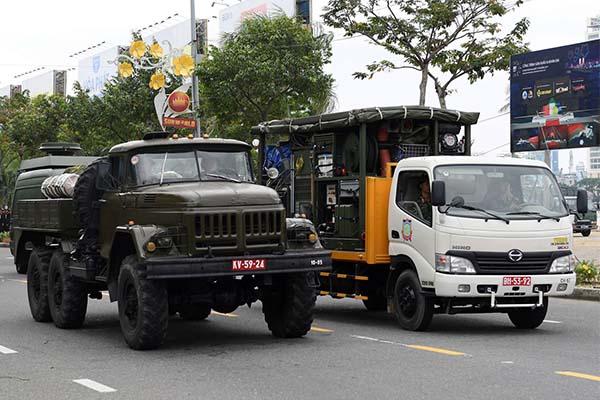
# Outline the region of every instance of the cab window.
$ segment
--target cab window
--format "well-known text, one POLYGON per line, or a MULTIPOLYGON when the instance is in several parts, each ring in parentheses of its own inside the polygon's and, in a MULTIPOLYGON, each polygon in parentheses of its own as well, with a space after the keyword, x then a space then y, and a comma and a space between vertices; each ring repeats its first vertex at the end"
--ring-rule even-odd
POLYGON ((418 220, 426 224, 431 225, 432 221, 432 210, 430 192, 430 184, 428 174, 423 171, 404 171, 399 174, 396 201, 397 205, 404 211, 418 220))

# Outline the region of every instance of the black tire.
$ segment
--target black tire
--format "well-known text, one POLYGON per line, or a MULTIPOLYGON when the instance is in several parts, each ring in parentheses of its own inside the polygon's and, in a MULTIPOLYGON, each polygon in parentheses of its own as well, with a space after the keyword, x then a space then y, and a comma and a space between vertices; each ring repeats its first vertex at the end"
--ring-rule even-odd
POLYGON ((296 338, 304 336, 311 328, 313 317, 313 313, 316 300, 316 289, 310 284, 313 272, 305 273, 292 274, 282 277, 278 285, 274 285, 271 291, 265 294, 261 300, 263 304, 263 311, 268 328, 274 336, 282 338, 296 338))
POLYGON ((52 255, 49 266, 48 281, 48 291, 50 310, 54 323, 58 328, 65 329, 75 329, 79 328, 83 325, 86 315, 88 299, 87 296, 87 288, 85 283, 72 277, 66 269, 64 263, 64 255, 62 250, 56 250, 52 255))
POLYGON ((185 305, 181 306, 178 312, 180 317, 185 320, 192 321, 198 321, 206 319, 210 315, 211 311, 211 307, 207 305, 203 304, 196 304, 192 305, 185 305))
POLYGON ((42 322, 50 322, 52 319, 49 306, 48 295, 48 272, 50 259, 52 251, 42 247, 37 247, 31 253, 27 268, 27 285, 28 299, 31 313, 35 321, 42 322))
POLYGON ((404 270, 398 277, 394 288, 393 297, 393 312, 400 326, 404 329, 412 331, 422 331, 426 330, 431 322, 434 311, 434 302, 432 298, 423 295, 417 274, 412 270, 404 270))
POLYGON ((543 306, 532 309, 517 309, 508 311, 509 318, 516 328, 521 329, 534 329, 540 326, 543 322, 546 316, 548 308, 548 297, 544 297, 543 306))
POLYGON ((98 173, 98 165, 103 159, 99 159, 88 165, 78 178, 74 188, 73 201, 73 206, 81 227, 85 229, 89 224, 94 215, 93 206, 94 202, 98 200, 102 196, 103 192, 97 189, 96 184, 98 173))
POLYGON ((24 260, 20 260, 15 263, 16 272, 20 274, 27 274, 28 269, 28 265, 30 256, 29 257, 25 257, 24 260))
POLYGON ((163 342, 166 336, 168 328, 169 312, 167 291, 163 282, 143 279, 139 276, 138 261, 134 254, 125 258, 122 262, 118 280, 118 306, 121 329, 125 340, 129 347, 136 350, 145 350, 159 347, 163 342))
POLYGON ((591 232, 591 230, 585 230, 581 232, 582 236, 586 237, 590 236, 591 232))

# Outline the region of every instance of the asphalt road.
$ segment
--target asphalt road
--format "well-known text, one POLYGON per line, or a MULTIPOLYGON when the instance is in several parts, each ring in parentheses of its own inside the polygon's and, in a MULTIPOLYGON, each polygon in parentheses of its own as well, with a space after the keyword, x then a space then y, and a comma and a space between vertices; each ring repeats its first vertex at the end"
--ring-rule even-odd
POLYGON ((185 322, 175 317, 170 320, 169 334, 164 346, 155 351, 139 352, 128 349, 121 336, 116 305, 106 300, 90 300, 85 327, 79 330, 59 330, 52 324, 35 323, 29 313, 24 276, 16 273, 7 249, 0 249, 0 399, 245 399, 564 399, 600 399, 600 303, 563 299, 551 299, 547 321, 535 331, 520 331, 513 328, 506 315, 436 316, 430 331, 417 333, 400 330, 386 313, 368 313, 359 301, 319 298, 313 330, 303 339, 285 340, 272 338, 264 322, 259 302, 250 309, 244 307, 229 315, 214 314, 202 322, 185 322))

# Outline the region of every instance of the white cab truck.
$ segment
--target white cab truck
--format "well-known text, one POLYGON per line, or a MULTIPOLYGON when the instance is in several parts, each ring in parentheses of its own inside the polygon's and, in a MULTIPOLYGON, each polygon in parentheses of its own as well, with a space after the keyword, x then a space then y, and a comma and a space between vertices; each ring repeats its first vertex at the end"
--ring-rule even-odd
MULTIPOLYGON (((401 161, 396 166, 390 188, 388 218, 389 252, 394 280, 388 280, 388 310, 394 313, 402 327, 412 330, 425 330, 435 313, 472 313, 505 312, 517 328, 530 329, 538 327, 543 321, 548 309, 548 297, 572 295, 575 283, 572 228, 568 208, 553 174, 543 162, 511 158, 494 158, 443 156, 409 158, 401 161), (429 212, 419 187, 425 181, 429 184, 431 208, 429 212)), ((578 192, 578 212, 585 212, 587 207, 585 191, 578 192)))

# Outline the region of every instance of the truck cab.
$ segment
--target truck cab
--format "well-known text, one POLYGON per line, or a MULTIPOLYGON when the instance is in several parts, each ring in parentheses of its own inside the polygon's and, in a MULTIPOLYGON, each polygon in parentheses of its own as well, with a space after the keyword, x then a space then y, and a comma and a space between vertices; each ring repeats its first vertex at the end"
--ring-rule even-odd
POLYGON ((575 284, 574 261, 572 253, 573 242, 569 211, 555 178, 543 162, 509 158, 443 157, 409 158, 398 163, 395 170, 389 196, 388 230, 389 234, 389 253, 399 277, 390 291, 390 306, 403 325, 410 329, 424 329, 434 312, 459 313, 505 311, 517 327, 533 327, 542 323, 548 304, 548 296, 564 296, 572 294, 575 284), (432 190, 422 194, 420 187, 423 183, 432 190), (422 212, 423 208, 430 208, 429 213, 422 212))

